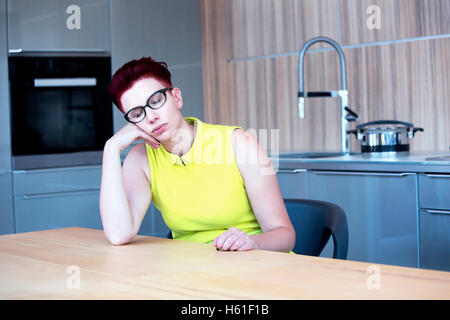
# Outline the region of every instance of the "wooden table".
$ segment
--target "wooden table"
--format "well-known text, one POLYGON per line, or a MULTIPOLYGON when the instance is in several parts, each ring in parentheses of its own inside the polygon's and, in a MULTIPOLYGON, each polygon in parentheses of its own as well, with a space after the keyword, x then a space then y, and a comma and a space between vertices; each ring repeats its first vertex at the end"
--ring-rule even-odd
POLYGON ((257 250, 244 252, 217 251, 211 245, 152 237, 138 236, 132 243, 122 246, 111 246, 104 237, 103 231, 80 228, 60 229, 0 236, 0 299, 7 299, 450 299, 450 272, 445 272, 339 260, 257 250))

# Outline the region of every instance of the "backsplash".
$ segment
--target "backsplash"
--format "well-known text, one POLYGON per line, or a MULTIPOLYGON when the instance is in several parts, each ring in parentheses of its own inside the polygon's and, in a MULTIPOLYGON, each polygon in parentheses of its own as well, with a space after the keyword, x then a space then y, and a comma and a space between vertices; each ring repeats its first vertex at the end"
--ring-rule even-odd
MULTIPOLYGON (((448 53, 450 49, 450 0, 286 0, 280 1, 262 0, 201 0, 204 109, 206 122, 237 125, 256 130, 265 129, 270 139, 270 130, 279 129, 279 150, 340 150, 339 99, 306 99, 306 119, 299 119, 297 113, 298 69, 298 52, 306 41, 317 36, 327 36, 338 42, 343 48, 346 59, 350 107, 360 115, 359 121, 350 126, 374 120, 399 120, 413 123, 417 127, 424 127, 424 133, 418 133, 411 142, 411 151, 439 150, 448 152, 450 144, 450 83, 448 53)), ((340 88, 338 55, 324 44, 313 45, 305 58, 305 87, 306 91, 333 90, 340 88)), ((359 142, 351 136, 351 151, 359 151, 359 142)), ((271 140, 266 147, 271 150, 271 140)))

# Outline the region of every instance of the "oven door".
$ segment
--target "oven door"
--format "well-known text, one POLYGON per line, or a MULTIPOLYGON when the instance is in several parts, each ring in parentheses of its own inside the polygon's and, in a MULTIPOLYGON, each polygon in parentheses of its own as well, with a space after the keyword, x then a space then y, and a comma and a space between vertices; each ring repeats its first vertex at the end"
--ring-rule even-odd
MULTIPOLYGON (((48 61, 46 63, 47 74, 40 72, 35 72, 35 77, 19 76, 11 80, 12 118, 12 148, 14 169, 28 169, 80 165, 97 164, 101 163, 103 145, 112 134, 112 106, 107 93, 107 86, 111 74, 94 73, 95 69, 81 70, 80 65, 76 59, 70 70, 70 61, 67 57, 64 63, 67 67, 65 73, 72 77, 63 77, 64 73, 50 72, 48 61)), ((15 65, 15 71, 24 67, 15 65)), ((90 63, 80 64, 87 68, 90 63)), ((61 69, 61 64, 57 69, 61 69)))

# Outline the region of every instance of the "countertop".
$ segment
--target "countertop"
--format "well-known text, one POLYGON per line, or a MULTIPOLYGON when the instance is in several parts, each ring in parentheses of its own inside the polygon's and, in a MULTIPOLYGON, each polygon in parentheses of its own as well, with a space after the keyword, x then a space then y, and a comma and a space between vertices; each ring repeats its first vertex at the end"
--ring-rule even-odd
POLYGON ((199 243, 144 236, 138 236, 129 244, 122 246, 111 246, 106 240, 102 230, 79 228, 58 229, 0 236, 0 299, 450 299, 450 272, 401 267, 257 250, 238 252, 217 251, 213 246, 199 243))
MULTIPOLYGON (((323 170, 375 171, 390 172, 414 172, 437 173, 450 173, 450 152, 436 151, 438 152, 402 152, 395 154, 382 155, 372 154, 353 154, 344 156, 340 156, 317 158, 310 158, 286 157, 280 158, 275 155, 269 155, 275 169, 300 169, 323 170)), ((287 152, 279 152, 279 154, 302 153, 300 149, 287 152)))

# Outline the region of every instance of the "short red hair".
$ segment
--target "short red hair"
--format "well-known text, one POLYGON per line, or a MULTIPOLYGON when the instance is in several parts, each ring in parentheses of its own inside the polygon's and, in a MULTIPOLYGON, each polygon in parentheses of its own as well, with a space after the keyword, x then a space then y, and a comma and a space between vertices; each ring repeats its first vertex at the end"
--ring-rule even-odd
POLYGON ((115 105, 123 112, 123 107, 120 102, 121 97, 125 91, 131 88, 136 81, 145 78, 153 78, 164 84, 165 86, 172 87, 171 80, 171 75, 165 62, 158 62, 149 57, 143 57, 138 60, 132 60, 128 62, 115 72, 109 85, 108 88, 109 93, 115 105))

